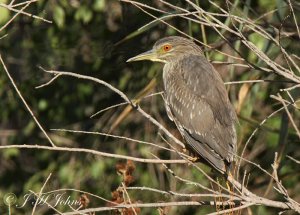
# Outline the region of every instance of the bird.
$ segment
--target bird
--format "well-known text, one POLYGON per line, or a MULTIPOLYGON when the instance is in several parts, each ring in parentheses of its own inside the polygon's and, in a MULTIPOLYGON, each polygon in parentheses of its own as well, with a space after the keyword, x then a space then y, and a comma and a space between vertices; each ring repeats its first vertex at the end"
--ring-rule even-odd
POLYGON ((152 49, 127 60, 127 62, 147 60, 164 63, 163 72, 164 98, 166 111, 170 120, 174 122, 185 141, 185 147, 194 154, 196 159, 203 160, 212 167, 221 173, 226 174, 230 173, 232 166, 234 162, 237 149, 237 144, 236 123, 238 122, 235 110, 229 99, 224 83, 219 73, 215 70, 213 66, 205 57, 201 48, 190 39, 178 36, 169 36, 158 40, 154 45, 152 49))

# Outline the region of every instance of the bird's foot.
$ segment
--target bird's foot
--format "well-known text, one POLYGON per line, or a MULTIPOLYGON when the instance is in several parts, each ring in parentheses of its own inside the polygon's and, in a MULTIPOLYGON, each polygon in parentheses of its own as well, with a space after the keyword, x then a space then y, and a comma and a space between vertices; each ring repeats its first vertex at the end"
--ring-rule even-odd
MULTIPOLYGON (((188 155, 187 159, 192 162, 197 162, 200 158, 192 153, 189 153, 189 157, 188 155)), ((186 153, 188 151, 186 150, 188 149, 184 148, 182 149, 183 153, 186 153)))
POLYGON ((192 162, 197 162, 199 159, 199 157, 195 156, 193 157, 188 157, 188 160, 192 162))

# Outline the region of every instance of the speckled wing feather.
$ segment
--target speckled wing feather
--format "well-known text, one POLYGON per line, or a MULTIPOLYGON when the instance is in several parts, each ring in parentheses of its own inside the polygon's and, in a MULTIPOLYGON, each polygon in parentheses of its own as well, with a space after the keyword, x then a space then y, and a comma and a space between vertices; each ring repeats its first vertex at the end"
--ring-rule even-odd
POLYGON ((236 121, 236 114, 228 98, 224 84, 220 76, 210 63, 202 55, 189 55, 169 64, 167 63, 164 68, 164 81, 168 113, 175 123, 186 140, 189 147, 221 172, 225 172, 225 163, 232 163, 233 155, 236 151, 236 134, 234 125, 236 121))

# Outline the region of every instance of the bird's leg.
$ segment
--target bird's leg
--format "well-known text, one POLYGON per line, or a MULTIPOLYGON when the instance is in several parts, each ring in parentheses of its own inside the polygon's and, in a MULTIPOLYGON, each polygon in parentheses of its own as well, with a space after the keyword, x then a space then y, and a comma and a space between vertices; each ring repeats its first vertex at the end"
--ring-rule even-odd
POLYGON ((226 180, 226 184, 227 188, 229 191, 230 193, 231 191, 231 187, 228 179, 229 177, 232 178, 233 177, 230 171, 227 172, 226 180))
MULTIPOLYGON (((228 178, 233 178, 233 176, 231 172, 229 171, 227 172, 226 183, 227 189, 228 189, 230 193, 234 191, 232 189, 229 181, 228 178)), ((229 203, 229 208, 232 209, 234 208, 234 205, 230 204, 229 203)), ((233 202, 232 199, 233 201, 232 197, 234 196, 230 194, 230 201, 228 202, 233 202)))

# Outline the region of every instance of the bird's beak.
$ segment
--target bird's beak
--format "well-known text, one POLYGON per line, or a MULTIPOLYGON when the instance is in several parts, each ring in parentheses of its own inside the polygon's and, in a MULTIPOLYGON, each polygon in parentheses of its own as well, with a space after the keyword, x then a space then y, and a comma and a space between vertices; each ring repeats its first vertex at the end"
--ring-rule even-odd
POLYGON ((127 60, 126 62, 139 61, 146 60, 157 61, 157 55, 153 50, 149 50, 149 51, 142 53, 138 55, 127 60))

